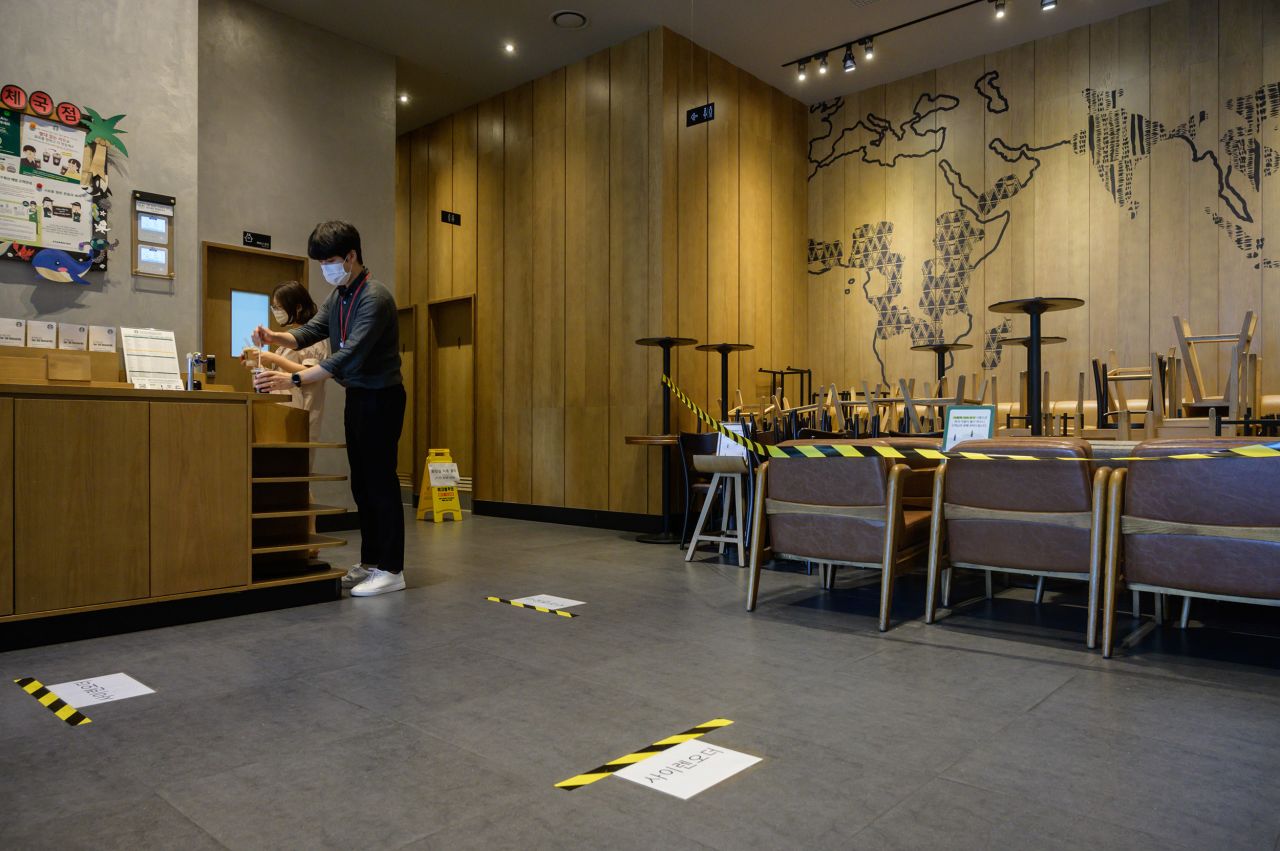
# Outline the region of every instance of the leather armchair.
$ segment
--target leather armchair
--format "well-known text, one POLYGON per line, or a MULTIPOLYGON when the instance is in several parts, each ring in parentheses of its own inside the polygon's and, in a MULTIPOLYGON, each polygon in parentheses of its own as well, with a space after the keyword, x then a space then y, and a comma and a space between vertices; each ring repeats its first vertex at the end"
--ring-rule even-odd
POLYGON ((1021 455, 1030 457, 1076 459, 1059 463, 1002 459, 951 459, 935 476, 931 523, 926 623, 936 620, 939 587, 942 571, 957 568, 1077 580, 1089 582, 1086 642, 1091 649, 1096 643, 1098 596, 1104 554, 1106 486, 1112 471, 1107 467, 1092 469, 1090 444, 1075 438, 1008 438, 968 441, 953 447, 956 452, 1021 455))
MULTIPOLYGON (((1274 458, 1226 458, 1206 460, 1134 461, 1112 479, 1103 602, 1103 656, 1112 656, 1117 589, 1123 583, 1131 590, 1280 606, 1280 464, 1274 458)), ((1257 443, 1254 439, 1206 438, 1180 438, 1145 441, 1132 452, 1138 458, 1159 458, 1257 443)))
POLYGON ((881 457, 872 446, 938 446, 936 441, 877 439, 790 441, 782 445, 842 444, 856 446, 868 456, 863 458, 778 458, 761 466, 754 503, 747 605, 748 612, 755 610, 766 535, 772 538, 772 552, 779 557, 818 562, 824 588, 833 588, 835 569, 843 565, 882 572, 879 630, 886 631, 889 626, 895 576, 926 551, 929 511, 904 505, 904 499, 918 476, 932 477, 937 462, 928 462, 913 455, 902 459, 881 457))

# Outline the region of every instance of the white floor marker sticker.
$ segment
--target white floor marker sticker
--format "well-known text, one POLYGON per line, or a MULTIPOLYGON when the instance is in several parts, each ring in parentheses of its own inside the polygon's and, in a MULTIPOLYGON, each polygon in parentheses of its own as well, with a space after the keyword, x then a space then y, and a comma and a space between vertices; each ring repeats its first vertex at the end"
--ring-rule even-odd
POLYGON ((50 691, 71 706, 79 709, 103 703, 154 693, 155 691, 124 673, 116 673, 110 675, 46 686, 50 691))
POLYGON ((713 745, 704 741, 692 740, 668 749, 616 772, 617 776, 676 797, 686 800, 761 761, 761 758, 713 745))
POLYGON ((514 599, 512 602, 520 603, 529 606, 545 608, 554 611, 584 604, 584 602, 556 596, 542 594, 514 599))

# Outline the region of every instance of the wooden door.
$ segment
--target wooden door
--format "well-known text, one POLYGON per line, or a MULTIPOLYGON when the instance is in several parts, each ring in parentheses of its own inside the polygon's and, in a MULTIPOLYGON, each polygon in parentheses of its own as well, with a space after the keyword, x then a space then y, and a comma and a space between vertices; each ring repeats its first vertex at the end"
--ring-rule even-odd
POLYGON ((159 596, 246 585, 250 580, 249 529, 249 459, 248 414, 244 404, 181 403, 153 402, 150 407, 151 596, 159 596))
POLYGON ((148 402, 104 400, 17 399, 14 403, 14 480, 22 484, 14 499, 15 613, 20 614, 142 598, 149 595, 149 490, 136 484, 145 480, 148 461, 148 402))
POLYGON ((398 447, 397 472, 402 487, 410 487, 415 493, 418 489, 418 480, 422 472, 419 462, 417 431, 416 405, 418 398, 417 388, 415 383, 417 347, 417 305, 410 305, 398 309, 398 327, 402 378, 407 397, 405 417, 398 447))
POLYGON ((0 616, 13 614, 14 557, 14 535, 13 501, 14 493, 13 462, 13 399, 0 399, 0 616))
MULTIPOLYGON (((307 286, 307 260, 303 257, 229 245, 204 242, 203 247, 203 324, 202 342, 204 354, 215 354, 218 362, 217 383, 233 385, 236 390, 246 392, 252 391, 251 374, 237 361, 246 341, 231 339, 231 294, 233 290, 269 294, 282 282, 296 280, 307 286)), ((270 318, 270 327, 279 331, 279 326, 270 318)), ((321 294, 313 294, 319 303, 321 294)))
POLYGON ((465 297, 432 304, 428 307, 429 321, 429 365, 428 388, 429 446, 420 448, 449 448, 462 477, 472 477, 474 426, 474 359, 472 298, 465 297))

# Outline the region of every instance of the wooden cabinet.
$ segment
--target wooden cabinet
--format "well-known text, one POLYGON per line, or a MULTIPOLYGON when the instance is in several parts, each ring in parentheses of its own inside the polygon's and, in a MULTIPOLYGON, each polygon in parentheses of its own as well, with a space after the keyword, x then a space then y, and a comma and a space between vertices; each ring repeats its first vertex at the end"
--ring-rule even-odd
POLYGON ((244 405, 155 402, 150 403, 150 545, 151 549, 150 590, 152 597, 247 585, 248 581, 249 518, 245 510, 249 498, 248 417, 244 405))
POLYGON ((15 614, 22 614, 142 598, 149 595, 149 498, 145 484, 148 465, 148 402, 21 398, 14 400, 14 580, 15 614))
POLYGON ((14 526, 13 509, 14 486, 13 469, 13 400, 0 397, 0 616, 13 614, 13 585, 14 581, 13 546, 13 530, 14 526))

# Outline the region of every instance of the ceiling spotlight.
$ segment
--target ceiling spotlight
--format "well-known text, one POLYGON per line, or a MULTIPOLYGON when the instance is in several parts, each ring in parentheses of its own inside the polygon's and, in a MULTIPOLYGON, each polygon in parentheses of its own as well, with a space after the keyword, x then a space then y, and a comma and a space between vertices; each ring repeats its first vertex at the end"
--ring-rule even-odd
POLYGON ((551 21, 556 27, 564 29, 584 29, 588 24, 588 19, 583 13, 573 10, 559 10, 551 14, 551 21))
POLYGON ((505 42, 503 50, 508 54, 513 54, 515 51, 515 45, 510 42, 505 42))
POLYGON ((798 68, 797 79, 802 82, 806 80, 807 76, 806 67, 807 69, 807 62, 800 62, 798 68))
POLYGON ((1057 0, 1041 0, 1041 11, 1047 11, 1056 8, 1057 4, 1057 0))
POLYGON ((1006 0, 992 0, 995 8, 995 17, 999 19, 1004 17, 1006 13, 1006 0))
POLYGON ((401 93, 398 97, 398 99, 401 104, 407 104, 410 99, 408 94, 401 93))
POLYGON ((823 54, 819 60, 818 73, 821 75, 825 75, 828 71, 828 66, 827 55, 823 54))
POLYGON ((846 73, 854 71, 856 68, 856 61, 853 54, 852 45, 847 45, 842 62, 843 68, 846 73))
POLYGON ((866 59, 869 60, 873 59, 874 55, 874 46, 872 38, 866 38, 860 42, 864 49, 864 54, 866 59))

